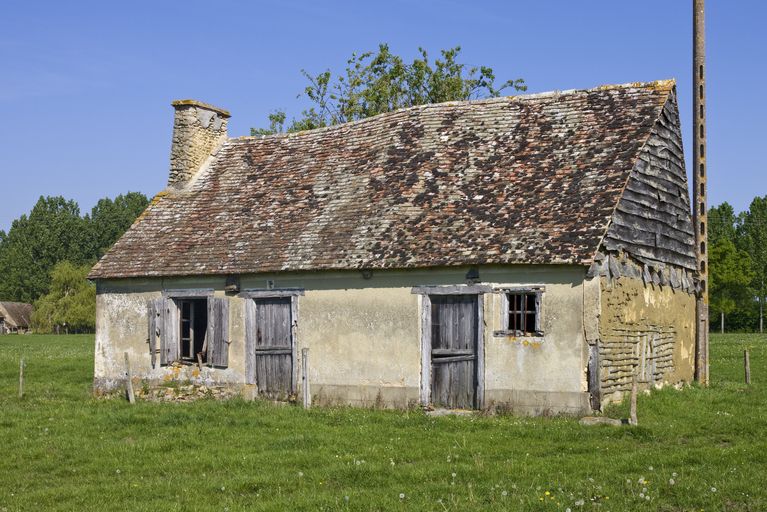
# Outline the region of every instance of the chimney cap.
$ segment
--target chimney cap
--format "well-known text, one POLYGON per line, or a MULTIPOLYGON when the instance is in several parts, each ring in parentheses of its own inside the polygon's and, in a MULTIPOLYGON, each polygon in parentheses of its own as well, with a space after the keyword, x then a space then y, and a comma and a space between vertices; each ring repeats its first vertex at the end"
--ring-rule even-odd
POLYGON ((171 105, 175 108, 182 106, 194 106, 213 111, 219 114, 224 117, 228 118, 232 116, 229 111, 197 100, 191 99, 180 99, 180 100, 171 101, 171 105))

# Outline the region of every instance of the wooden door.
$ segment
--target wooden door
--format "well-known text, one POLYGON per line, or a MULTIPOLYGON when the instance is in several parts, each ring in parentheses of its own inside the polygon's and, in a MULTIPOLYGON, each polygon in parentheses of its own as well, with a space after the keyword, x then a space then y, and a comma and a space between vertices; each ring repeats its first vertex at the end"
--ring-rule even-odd
POLYGON ((431 401, 434 406, 456 409, 472 409, 477 407, 477 388, 478 378, 477 373, 478 311, 478 295, 442 295, 431 297, 431 401))
POLYGON ((294 369, 291 308, 291 297, 275 297, 273 298, 255 298, 255 366, 256 380, 259 393, 269 398, 280 400, 286 400, 293 392, 293 367, 294 369))

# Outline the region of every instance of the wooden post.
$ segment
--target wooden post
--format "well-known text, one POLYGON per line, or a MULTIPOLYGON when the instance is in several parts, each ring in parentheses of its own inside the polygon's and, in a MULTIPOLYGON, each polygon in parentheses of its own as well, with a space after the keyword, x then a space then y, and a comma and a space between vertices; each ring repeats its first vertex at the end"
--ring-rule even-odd
POLYGON ((302 385, 303 407, 306 409, 310 408, 311 404, 311 396, 309 387, 308 370, 308 348, 302 348, 302 385))
POLYGON ((21 399, 23 398, 24 390, 24 370, 25 364, 23 356, 20 360, 19 371, 19 383, 18 398, 21 399))
POLYGON ((749 385, 751 384, 750 361, 749 352, 748 349, 744 350, 744 362, 745 378, 745 382, 748 386, 749 385))
POLYGON ((130 367, 129 356, 127 350, 124 354, 125 358, 126 370, 126 387, 129 403, 135 403, 135 398, 134 391, 132 383, 132 375, 130 367))
POLYGON ((632 385, 630 403, 630 413, 629 424, 635 427, 638 423, 637 418, 637 398, 638 388, 637 375, 635 370, 632 380, 632 385))

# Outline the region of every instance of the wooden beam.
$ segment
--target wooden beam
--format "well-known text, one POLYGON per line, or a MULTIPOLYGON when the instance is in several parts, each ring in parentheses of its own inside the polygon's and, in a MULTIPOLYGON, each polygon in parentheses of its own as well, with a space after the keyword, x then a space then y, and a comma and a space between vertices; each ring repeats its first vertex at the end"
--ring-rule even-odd
POLYGON ((411 294, 434 295, 464 295, 488 293, 492 292, 492 287, 488 285, 424 285, 411 288, 411 294))

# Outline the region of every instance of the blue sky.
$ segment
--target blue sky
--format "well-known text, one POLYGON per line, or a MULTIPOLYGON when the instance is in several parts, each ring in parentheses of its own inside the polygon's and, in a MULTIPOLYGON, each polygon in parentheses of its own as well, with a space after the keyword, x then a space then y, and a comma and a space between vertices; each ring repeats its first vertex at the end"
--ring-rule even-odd
MULTIPOLYGON (((385 2, 339 1, 234 2, 224 1, 41 2, 4 0, 0 26, 0 229, 8 229, 13 219, 29 211, 40 195, 60 195, 77 200, 85 212, 100 198, 137 190, 151 196, 164 187, 167 177, 173 99, 196 98, 231 110, 230 135, 247 135, 251 126, 266 125, 266 115, 277 107, 296 115, 305 104, 295 97, 306 85, 299 70, 318 72, 328 68, 340 70, 351 52, 375 49, 379 42, 388 42, 393 51, 411 59, 421 45, 435 55, 439 49, 462 45, 464 63, 493 66, 499 79, 524 77, 531 92, 670 78, 677 78, 689 168, 691 125, 691 4, 689 0, 486 2, 389 0, 385 2)), ((709 0, 707 7, 708 99, 708 161, 711 205, 727 200, 742 211, 754 196, 767 194, 763 148, 765 144, 767 108, 758 93, 764 88, 767 3, 752 1, 729 2, 709 0)))

